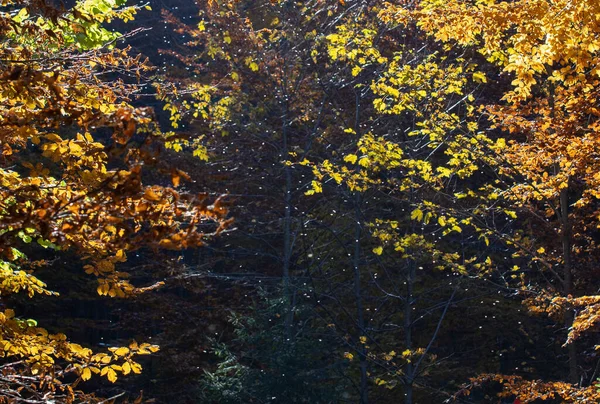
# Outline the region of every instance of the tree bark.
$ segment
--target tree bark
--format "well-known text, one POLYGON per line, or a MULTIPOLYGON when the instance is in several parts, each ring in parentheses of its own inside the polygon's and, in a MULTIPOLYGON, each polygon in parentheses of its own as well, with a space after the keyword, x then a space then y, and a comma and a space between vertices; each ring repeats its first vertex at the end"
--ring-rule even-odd
MULTIPOLYGON (((283 232, 283 258, 282 279, 283 283, 286 315, 285 316, 285 327, 287 340, 291 341, 292 335, 293 317, 294 315, 292 294, 290 282, 291 244, 291 225, 292 203, 291 195, 292 189, 291 167, 284 165, 285 186, 284 191, 284 209, 283 232)), ((287 158, 289 150, 288 125, 287 112, 288 114, 287 104, 284 110, 282 128, 282 137, 283 145, 282 157, 287 158)))
MULTIPOLYGON (((564 279, 563 291, 564 297, 569 296, 572 292, 572 268, 571 245, 572 230, 569 218, 568 197, 568 187, 561 190, 560 196, 560 200, 562 228, 563 269, 563 281, 564 279)), ((569 369, 569 381, 574 384, 579 384, 579 377, 577 363, 577 351, 574 341, 568 345, 569 369)), ((565 326, 568 330, 572 327, 575 316, 573 310, 568 310, 565 314, 565 326)))
MULTIPOLYGON (((413 262, 409 261, 408 265, 407 284, 406 296, 404 312, 404 322, 405 344, 406 349, 412 350, 412 310, 413 290, 413 286, 415 274, 415 267, 413 262)), ((413 400, 413 392, 414 370, 412 362, 406 364, 405 373, 405 381, 404 385, 405 395, 405 404, 412 404, 413 400)))
MULTIPOLYGON (((357 311, 357 322, 359 337, 365 335, 365 325, 363 309, 360 268, 360 257, 361 251, 360 240, 362 231, 361 227, 360 210, 360 192, 354 193, 355 221, 354 247, 353 260, 354 282, 354 288, 357 311)), ((368 385, 367 362, 367 350, 364 344, 358 341, 358 348, 360 363, 360 404, 368 404, 368 385)))

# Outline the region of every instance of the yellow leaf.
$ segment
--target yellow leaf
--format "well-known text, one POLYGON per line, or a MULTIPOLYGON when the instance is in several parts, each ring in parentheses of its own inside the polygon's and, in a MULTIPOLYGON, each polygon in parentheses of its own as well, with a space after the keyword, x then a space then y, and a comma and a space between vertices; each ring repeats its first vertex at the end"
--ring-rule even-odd
POLYGON ((107 372, 107 377, 109 381, 113 383, 116 382, 117 378, 117 374, 113 369, 109 368, 107 372))
POLYGON ((421 212, 421 210, 417 208, 411 212, 411 219, 414 220, 420 221, 422 220, 424 215, 422 210, 421 212))
POLYGON ((312 190, 315 191, 312 193, 321 193, 323 189, 322 190, 322 186, 320 182, 314 180, 311 182, 312 186, 312 190))
POLYGON ((120 262, 125 262, 127 259, 126 255, 123 249, 119 249, 116 253, 115 258, 120 262))
POLYGON ((358 162, 359 165, 365 168, 368 168, 370 165, 370 160, 368 158, 364 157, 362 158, 360 158, 358 162))
POLYGON ((381 255, 383 251, 383 248, 380 246, 375 248, 374 247, 373 252, 377 255, 381 255))
POLYGON ((430 220, 432 216, 431 212, 427 212, 424 216, 424 220, 423 220, 425 224, 429 224, 430 220))
POLYGON ((62 142, 62 138, 58 135, 54 133, 48 133, 50 134, 45 134, 44 137, 48 140, 54 142, 62 142))
POLYGON ((90 379, 91 377, 91 371, 88 367, 84 368, 81 374, 81 379, 85 381, 90 379))
POLYGON ((136 374, 140 374, 142 370, 142 368, 140 364, 133 362, 131 364, 131 368, 132 372, 136 374))
POLYGON ((344 157, 344 161, 353 164, 355 164, 358 158, 357 157, 355 154, 349 154, 344 157))
POLYGON ((486 83, 487 81, 486 75, 482 72, 477 72, 473 73, 473 79, 475 82, 486 83))
POLYGON ((129 352, 129 348, 125 347, 121 347, 114 351, 114 354, 118 356, 123 356, 127 355, 130 351, 129 352))
POLYGON ((343 176, 338 173, 330 173, 331 177, 334 179, 337 184, 341 184, 342 180, 343 182, 343 176))

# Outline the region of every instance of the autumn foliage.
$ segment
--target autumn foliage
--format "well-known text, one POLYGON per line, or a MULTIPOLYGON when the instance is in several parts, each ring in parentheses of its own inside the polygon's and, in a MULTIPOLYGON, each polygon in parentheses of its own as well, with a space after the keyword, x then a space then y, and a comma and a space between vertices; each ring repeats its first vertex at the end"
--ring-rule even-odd
POLYGON ((164 282, 132 279, 131 253, 203 248, 232 222, 224 198, 214 197, 223 189, 235 195, 240 229, 192 265, 183 255, 172 261, 183 268, 177 279, 178 295, 188 297, 206 287, 205 305, 214 311, 208 330, 183 331, 198 319, 183 320, 164 334, 179 332, 198 364, 181 352, 168 352, 186 378, 196 368, 199 386, 185 393, 205 402, 263 402, 277 399, 289 402, 331 402, 333 398, 366 403, 450 399, 513 400, 517 403, 550 402, 598 403, 596 330, 600 321, 597 279, 600 178, 600 19, 600 3, 590 0, 273 1, 200 1, 191 16, 178 11, 178 1, 161 11, 119 0, 81 0, 69 9, 39 0, 2 0, 0 11, 0 352, 0 402, 102 402, 84 389, 93 376, 110 381, 143 371, 137 356, 158 353, 159 346, 135 341, 102 350, 48 330, 15 310, 15 295, 55 297, 39 272, 52 254, 71 254, 87 276, 97 279, 96 292, 106 298, 134 298, 161 288, 164 282), (150 11, 170 34, 149 60, 127 45, 149 30, 140 26, 122 34, 113 30, 150 11), (518 326, 508 322, 484 332, 479 321, 508 314, 519 316, 518 326), (547 370, 530 351, 560 355, 547 370), (509 365, 504 353, 526 351, 527 359, 509 365), (534 320, 523 326, 521 306, 534 320), (199 277, 203 286, 189 286, 199 277))
MULTIPOLYGON (((417 280, 441 271, 460 278, 493 282, 519 296, 531 313, 547 315, 562 331, 561 343, 568 357, 569 381, 533 381, 522 375, 485 374, 475 378, 462 393, 496 382, 505 386, 501 396, 527 402, 558 399, 568 402, 597 402, 597 391, 591 379, 581 383, 581 349, 574 343, 598 324, 596 289, 590 287, 597 272, 598 158, 596 95, 598 84, 597 3, 590 1, 447 1, 427 0, 412 2, 311 2, 295 5, 272 1, 253 9, 248 2, 206 2, 201 5, 197 23, 190 26, 171 12, 163 14, 177 33, 190 38, 179 51, 165 48, 162 52, 185 65, 190 75, 171 74, 172 87, 159 86, 159 95, 175 129, 184 124, 199 128, 198 142, 214 147, 224 138, 236 145, 246 144, 245 134, 263 139, 275 150, 270 158, 282 173, 271 178, 283 189, 281 267, 288 318, 295 317, 290 288, 295 273, 328 273, 326 265, 310 259, 322 248, 315 244, 297 252, 289 241, 317 230, 304 228, 300 223, 327 222, 349 261, 353 272, 324 278, 310 292, 334 300, 340 307, 318 311, 330 320, 346 348, 337 353, 352 364, 359 380, 358 400, 367 403, 369 386, 402 387, 407 404, 412 402, 412 391, 438 367, 432 347, 448 310, 462 285, 450 287, 446 298, 435 306, 442 311, 436 329, 418 343, 412 338, 419 300, 430 298, 417 280), (399 323, 395 341, 382 336, 385 331, 366 320, 375 306, 399 323), (308 208, 311 198, 325 205, 337 200, 346 222, 333 224, 323 218, 335 214, 308 208), (345 311, 350 305, 356 314, 350 321, 345 311)), ((196 142, 181 142, 173 135, 173 147, 193 146, 199 156, 209 158, 196 142)), ((265 160, 264 142, 252 150, 265 160)), ((326 251, 323 256, 331 259, 338 252, 326 251)), ((246 159, 246 152, 230 158, 246 159)))
MULTIPOLYGON (((0 317, 0 345, 3 362, 0 380, 0 402, 91 402, 94 398, 82 395, 77 386, 97 373, 113 382, 121 375, 142 372, 134 356, 157 352, 158 346, 133 341, 129 346, 109 348, 108 352, 96 352, 68 340, 66 335, 49 333, 34 320, 23 318, 8 306, 12 294, 23 293, 31 297, 54 294, 35 274, 36 269, 45 265, 44 260, 31 260, 23 253, 43 249, 70 251, 81 258, 85 272, 98 278, 98 294, 121 298, 133 296, 161 285, 132 285, 119 267, 127 260, 127 253, 141 247, 179 249, 201 246, 209 235, 223 230, 225 209, 205 195, 181 193, 168 186, 146 184, 142 179, 144 166, 151 166, 157 158, 156 146, 164 143, 164 137, 153 120, 154 112, 149 108, 134 107, 131 103, 151 68, 142 57, 129 55, 129 48, 121 46, 120 34, 103 28, 103 24, 116 20, 131 21, 138 10, 136 6, 122 8, 122 1, 92 0, 79 2, 71 9, 55 8, 42 1, 27 2, 4 0, 0 17, 1 45, 0 56, 0 258, 2 310, 0 317)), ((187 174, 175 169, 168 178, 176 187, 187 174)))

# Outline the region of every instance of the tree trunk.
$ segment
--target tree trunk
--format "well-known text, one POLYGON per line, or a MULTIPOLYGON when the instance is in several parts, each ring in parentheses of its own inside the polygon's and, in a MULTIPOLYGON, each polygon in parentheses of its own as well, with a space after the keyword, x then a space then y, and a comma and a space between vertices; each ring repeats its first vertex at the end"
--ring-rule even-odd
MULTIPOLYGON (((291 240, 291 224, 292 204, 291 200, 292 182, 291 167, 284 165, 285 186, 284 191, 284 209, 283 232, 283 263, 282 278, 284 291, 285 307, 286 312, 285 317, 286 340, 291 341, 292 335, 293 317, 294 315, 292 293, 290 285, 290 268, 292 243, 291 240)), ((282 128, 282 136, 283 146, 282 157, 287 159, 289 149, 287 111, 287 105, 285 105, 282 128)))
MULTIPOLYGON (((360 241, 362 229, 361 230, 360 209, 360 193, 356 192, 354 195, 355 219, 354 250, 353 259, 354 281, 354 287, 357 310, 357 322, 359 337, 365 335, 365 325, 363 309, 360 270, 360 256, 361 250, 360 241)), ((368 386, 367 363, 367 351, 364 344, 359 342, 358 347, 360 362, 360 404, 368 404, 368 386)))
MULTIPOLYGON (((563 268, 563 280, 564 278, 563 293, 565 297, 572 293, 572 271, 571 248, 571 239, 572 233, 571 228, 571 224, 569 220, 568 195, 568 188, 563 188, 560 194, 560 200, 562 228, 563 268)), ((577 351, 574 341, 568 345, 569 369, 569 381, 574 384, 579 384, 579 379, 577 361, 577 351)), ((565 313, 565 326, 567 330, 572 327, 574 319, 574 312, 570 310, 565 313)))
MULTIPOLYGON (((413 290, 413 286, 415 274, 415 267, 413 262, 409 261, 408 266, 407 283, 407 287, 404 314, 404 322, 405 344, 406 349, 412 350, 412 310, 413 290)), ((413 363, 409 362, 406 366, 405 371, 405 381, 404 385, 405 397, 405 404, 412 404, 413 396, 413 388, 414 372, 413 363)))

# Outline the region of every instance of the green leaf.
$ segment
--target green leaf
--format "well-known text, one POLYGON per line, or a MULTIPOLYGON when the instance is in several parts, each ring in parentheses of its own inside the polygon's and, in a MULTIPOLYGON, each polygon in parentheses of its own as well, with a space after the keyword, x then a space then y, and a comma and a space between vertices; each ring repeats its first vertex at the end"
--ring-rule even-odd
POLYGON ((60 247, 53 243, 49 241, 42 238, 38 238, 37 241, 37 243, 41 246, 45 248, 50 248, 57 251, 60 250, 60 247))
POLYGON ((32 240, 31 236, 28 235, 23 232, 25 231, 19 231, 18 233, 18 237, 22 239, 25 243, 30 243, 32 240))

